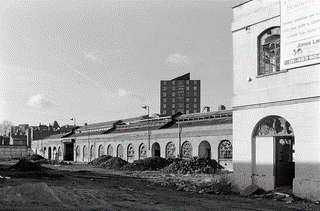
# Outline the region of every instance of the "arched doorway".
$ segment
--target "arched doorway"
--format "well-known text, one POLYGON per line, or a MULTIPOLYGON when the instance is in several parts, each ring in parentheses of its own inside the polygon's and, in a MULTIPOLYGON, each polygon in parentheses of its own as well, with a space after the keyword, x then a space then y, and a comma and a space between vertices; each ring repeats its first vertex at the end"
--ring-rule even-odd
POLYGON ((181 150, 181 154, 182 158, 187 159, 192 158, 192 146, 190 142, 186 141, 182 144, 181 150))
POLYGON ((292 186, 292 183, 295 176, 294 151, 293 147, 294 145, 294 132, 289 122, 285 119, 279 116, 267 116, 258 122, 253 131, 252 139, 253 153, 252 165, 253 181, 261 187, 267 190, 271 190, 275 187, 286 186, 292 186))
POLYGON ((44 158, 47 158, 46 151, 47 151, 45 146, 43 149, 43 154, 44 158))
POLYGON ((232 145, 230 141, 228 140, 222 140, 219 145, 218 150, 218 160, 219 164, 225 168, 227 170, 231 170, 233 169, 232 164, 232 145))
POLYGON ((209 142, 207 141, 202 141, 199 146, 199 150, 198 155, 199 158, 211 158, 211 146, 209 142))
POLYGON ((127 161, 129 162, 133 162, 134 158, 134 148, 132 144, 129 144, 127 150, 127 161))
POLYGON ((166 147, 166 158, 175 158, 175 146, 173 142, 169 142, 166 147))
POLYGON ((57 150, 55 146, 53 149, 53 159, 56 160, 57 160, 57 150))
POLYGON ((98 149, 98 157, 102 156, 103 154, 104 156, 104 149, 103 145, 100 145, 98 149))
POLYGON ((123 158, 123 147, 120 143, 117 148, 117 157, 123 158))
POLYGON ((93 144, 90 148, 90 161, 94 159, 94 147, 93 144))
POLYGON ((113 148, 111 144, 110 144, 107 149, 107 155, 112 156, 113 156, 113 148))
POLYGON ((50 161, 52 157, 50 156, 52 156, 51 147, 49 147, 48 150, 48 158, 50 161))
POLYGON ((80 148, 79 144, 76 148, 76 161, 80 161, 81 157, 81 153, 79 152, 81 151, 80 148))
POLYGON ((160 157, 161 155, 160 147, 159 143, 155 142, 152 146, 152 157, 160 157))
POLYGON ((82 160, 83 161, 85 161, 87 158, 87 153, 88 151, 86 145, 83 147, 82 160))
POLYGON ((145 145, 145 144, 142 143, 139 147, 139 159, 143 159, 147 157, 147 149, 145 145))
POLYGON ((58 153, 57 151, 58 160, 62 159, 61 158, 61 154, 62 156, 61 152, 61 148, 59 146, 58 149, 58 153))

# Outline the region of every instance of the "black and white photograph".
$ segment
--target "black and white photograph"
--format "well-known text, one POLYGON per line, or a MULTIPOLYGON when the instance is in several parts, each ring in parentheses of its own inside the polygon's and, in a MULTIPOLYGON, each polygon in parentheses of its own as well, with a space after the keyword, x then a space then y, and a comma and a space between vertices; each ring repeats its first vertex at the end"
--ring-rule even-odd
POLYGON ((0 210, 180 210, 240 210, 274 211, 283 210, 320 210, 320 0, 0 0, 0 210))

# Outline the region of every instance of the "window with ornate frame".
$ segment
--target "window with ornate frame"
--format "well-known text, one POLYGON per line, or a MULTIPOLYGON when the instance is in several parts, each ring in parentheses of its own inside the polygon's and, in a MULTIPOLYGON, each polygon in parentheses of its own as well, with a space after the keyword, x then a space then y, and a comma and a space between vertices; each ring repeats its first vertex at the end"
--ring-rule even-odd
POLYGON ((232 145, 230 141, 226 140, 222 141, 219 145, 219 159, 223 159, 221 160, 228 159, 232 159, 232 145))
POLYGON ((128 145, 127 154, 128 159, 129 158, 133 158, 134 156, 134 148, 132 144, 130 144, 128 145))
POLYGON ((268 75, 273 73, 280 72, 280 27, 273 27, 268 29, 261 33, 258 37, 258 55, 259 53, 258 62, 258 76, 268 75))

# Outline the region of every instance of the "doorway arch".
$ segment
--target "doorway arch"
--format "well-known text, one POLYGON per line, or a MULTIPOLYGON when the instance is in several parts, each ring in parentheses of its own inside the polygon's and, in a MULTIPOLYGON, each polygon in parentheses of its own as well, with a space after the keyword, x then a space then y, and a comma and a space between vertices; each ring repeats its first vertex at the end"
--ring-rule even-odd
POLYGON ((52 156, 51 152, 52 153, 51 151, 51 147, 49 147, 48 150, 48 159, 51 160, 51 154, 52 156))
POLYGON ((143 159, 147 157, 147 149, 146 145, 142 143, 141 145, 140 143, 139 150, 139 159, 143 159))
POLYGON ((129 162, 133 162, 134 158, 134 148, 133 144, 129 144, 127 148, 127 161, 129 162))
POLYGON ((113 148, 111 144, 110 144, 107 149, 107 155, 112 156, 113 156, 113 148))
POLYGON ((56 147, 53 147, 53 160, 57 160, 57 151, 56 147))
POLYGON ((83 161, 85 161, 87 158, 87 150, 88 152, 87 147, 85 144, 83 147, 82 160, 83 161))
POLYGON ((91 145, 90 150, 90 162, 93 158, 94 160, 94 145, 91 145))
POLYGON ((81 154, 80 152, 80 148, 79 144, 76 148, 76 160, 77 162, 80 161, 81 154))
POLYGON ((99 145, 98 152, 98 157, 99 157, 103 155, 104 155, 104 149, 103 145, 99 145))
POLYGON ((206 141, 202 141, 199 145, 198 157, 201 158, 211 158, 211 146, 209 142, 205 140, 206 141))
POLYGON ((181 150, 181 154, 182 158, 187 159, 193 158, 192 157, 192 146, 190 142, 186 141, 182 144, 181 150))
POLYGON ((155 142, 152 146, 152 157, 160 157, 161 155, 160 147, 159 143, 155 142))
POLYGON ((175 158, 175 146, 173 142, 169 142, 166 146, 166 158, 175 158))
POLYGON ((294 149, 293 150, 294 142, 294 132, 290 123, 281 116, 271 115, 263 118, 257 123, 253 130, 252 137, 252 168, 253 180, 252 182, 267 190, 271 190, 276 187, 285 186, 292 186, 293 180, 295 176, 294 149))
POLYGON ((117 148, 117 157, 122 158, 123 158, 123 147, 120 143, 117 148))

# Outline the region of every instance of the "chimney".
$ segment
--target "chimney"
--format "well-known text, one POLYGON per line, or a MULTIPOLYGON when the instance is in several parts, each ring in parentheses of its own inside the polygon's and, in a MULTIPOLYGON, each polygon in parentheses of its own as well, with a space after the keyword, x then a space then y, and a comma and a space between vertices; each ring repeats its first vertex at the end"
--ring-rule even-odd
POLYGON ((220 105, 218 108, 219 111, 226 110, 226 107, 224 105, 220 105))
POLYGON ((209 106, 205 106, 203 110, 203 112, 210 112, 210 107, 209 106))

